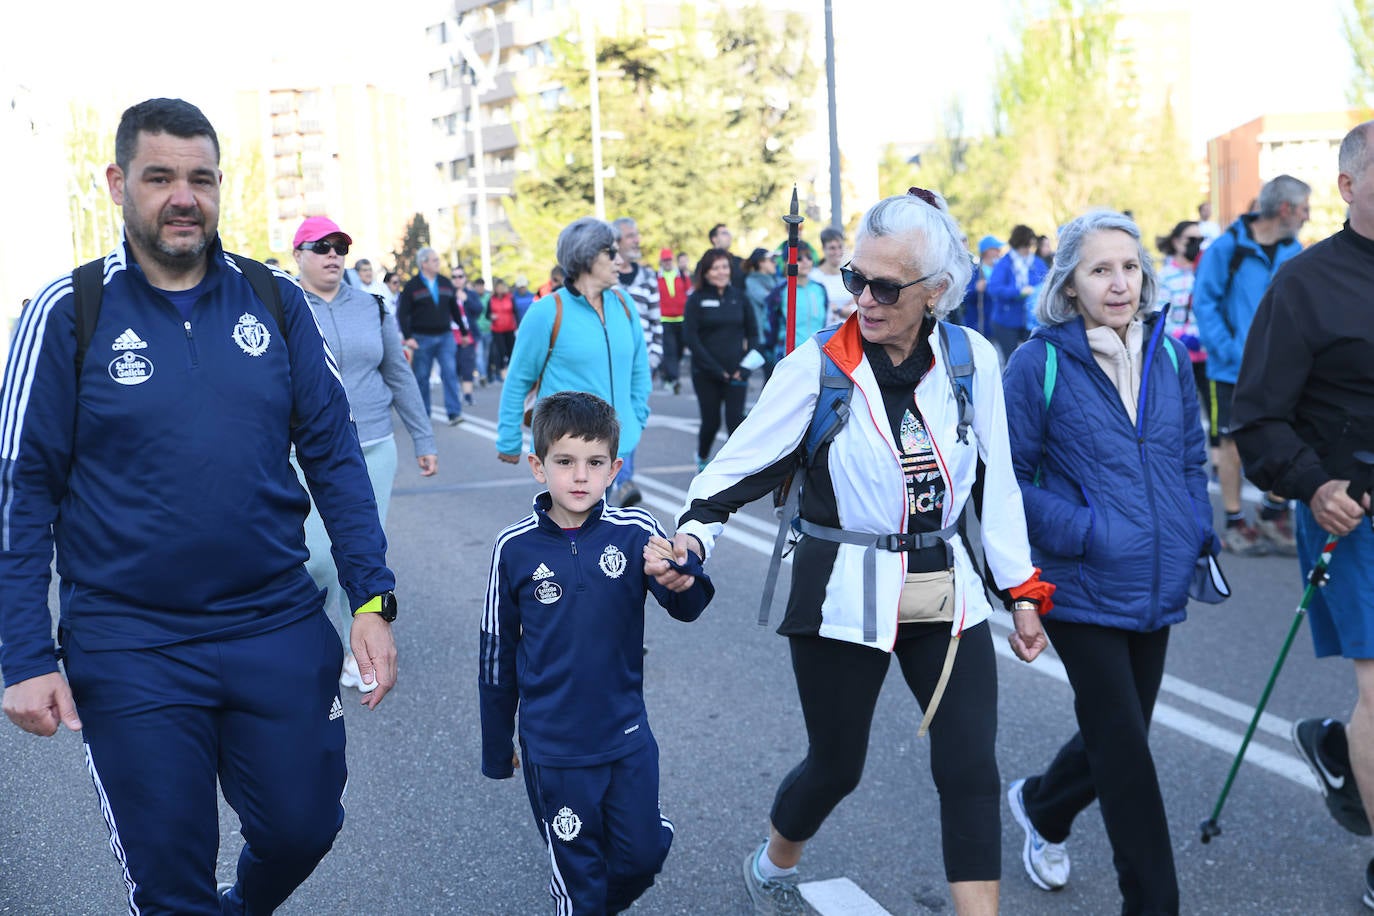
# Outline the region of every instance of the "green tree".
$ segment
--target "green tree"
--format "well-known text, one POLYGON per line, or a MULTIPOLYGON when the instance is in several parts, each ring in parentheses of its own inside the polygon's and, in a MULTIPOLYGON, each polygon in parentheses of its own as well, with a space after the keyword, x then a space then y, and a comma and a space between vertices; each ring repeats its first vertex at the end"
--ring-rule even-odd
POLYGON ((1351 9, 1342 12, 1342 30, 1353 57, 1354 73, 1347 95, 1350 103, 1368 113, 1374 100, 1374 0, 1351 0, 1351 9))
MULTIPOLYGON (((810 124, 803 102, 815 84, 815 69, 806 56, 806 23, 797 13, 773 17, 757 5, 717 15, 707 54, 691 6, 682 6, 681 23, 664 48, 644 34, 620 34, 597 41, 598 76, 607 218, 629 215, 639 222, 648 263, 656 260, 651 252, 663 246, 696 252, 705 248, 709 227, 726 221, 744 241, 782 234, 781 216, 798 168, 792 150, 796 139, 810 124)), ((532 115, 525 126, 521 144, 534 156, 533 168, 518 177, 508 215, 530 254, 527 271, 542 276, 553 259, 556 234, 571 220, 592 213, 594 204, 589 83, 582 46, 566 41, 556 43, 553 81, 563 87, 562 104, 545 111, 539 98, 525 102, 532 115)))
POLYGON ((418 270, 417 255, 420 249, 429 246, 431 238, 428 224, 423 214, 417 212, 407 224, 398 249, 393 249, 391 253, 395 265, 394 270, 404 278, 409 278, 418 270))
POLYGON ((225 176, 221 188, 219 229, 223 245, 228 250, 261 260, 272 257, 269 238, 269 224, 268 181, 265 162, 259 144, 239 146, 221 138, 221 170, 225 176))
POLYGON ((119 243, 122 224, 122 214, 110 198, 105 175, 107 166, 113 161, 113 143, 114 125, 101 118, 96 109, 88 105, 72 103, 69 108, 69 126, 66 137, 68 206, 72 230, 72 252, 74 265, 106 254, 119 243))
POLYGON ((1018 42, 998 62, 992 134, 982 138, 966 138, 957 109, 947 111, 939 138, 922 158, 921 178, 944 193, 971 239, 988 232, 1004 238, 1014 224, 1023 222, 1052 237, 1057 226, 1095 206, 1131 211, 1147 235, 1163 231, 1192 210, 1197 194, 1184 141, 1169 105, 1154 113, 1138 109, 1141 86, 1131 55, 1119 51, 1115 38, 1118 16, 1109 0, 1053 0, 1039 19, 1024 13, 1018 42))

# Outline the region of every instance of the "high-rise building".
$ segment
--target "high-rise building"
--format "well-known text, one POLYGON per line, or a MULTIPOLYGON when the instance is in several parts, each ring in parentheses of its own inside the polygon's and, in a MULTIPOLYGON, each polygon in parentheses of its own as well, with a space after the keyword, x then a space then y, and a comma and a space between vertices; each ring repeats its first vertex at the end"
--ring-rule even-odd
POLYGON ((355 241, 347 263, 361 257, 390 264, 390 252, 397 247, 412 213, 412 168, 407 146, 416 139, 410 136, 403 97, 370 85, 339 85, 285 87, 241 92, 236 96, 240 137, 256 137, 263 158, 269 246, 273 252, 288 255, 295 230, 306 216, 327 215, 345 229, 355 241))

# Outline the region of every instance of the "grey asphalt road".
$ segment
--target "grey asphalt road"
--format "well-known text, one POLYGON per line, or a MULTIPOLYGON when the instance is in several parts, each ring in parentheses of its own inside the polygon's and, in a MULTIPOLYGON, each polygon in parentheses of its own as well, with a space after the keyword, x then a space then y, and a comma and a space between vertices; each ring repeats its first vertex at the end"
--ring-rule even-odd
MULTIPOLYGON (((549 913, 546 858, 518 780, 495 782, 481 778, 475 681, 478 619, 494 533, 526 512, 536 486, 525 468, 497 463, 491 437, 498 389, 480 390, 468 424, 439 428, 440 474, 427 482, 403 461, 387 526, 401 599, 401 682, 379 710, 369 713, 346 691, 350 775, 346 823, 333 851, 280 912, 296 914, 363 912, 379 915, 549 913)), ((1172 635, 1168 674, 1152 742, 1167 804, 1186 914, 1360 914, 1363 868, 1374 847, 1335 826, 1286 739, 1290 721, 1312 715, 1348 716, 1354 695, 1348 664, 1313 660, 1305 629, 1279 681, 1265 722, 1222 816, 1223 835, 1204 847, 1196 827, 1211 812, 1245 723, 1286 633, 1300 592, 1295 560, 1227 558, 1226 568, 1237 594, 1225 606, 1196 606, 1172 635)), ((646 692, 652 725, 662 748, 662 808, 678 827, 666 871, 633 911, 646 914, 733 914, 746 912, 738 873, 744 853, 763 838, 772 791, 805 750, 785 640, 754 624, 771 514, 755 506, 756 525, 731 524, 745 539, 724 542, 709 567, 720 591, 702 620, 686 626, 649 606, 646 692)), ((36 739, 3 722, 0 735, 0 914, 107 914, 125 911, 120 879, 75 734, 36 739)), ((805 880, 847 878, 872 898, 889 914, 952 914, 941 865, 937 799, 929 779, 926 741, 915 737, 920 711, 894 672, 880 700, 863 785, 838 808, 806 852, 805 880)), ((1005 656, 999 660, 999 761, 1004 783, 1038 770, 1073 730, 1072 695, 1049 657, 1030 667, 1005 656)), ((1004 814, 1002 908, 1011 914, 1110 914, 1119 910, 1109 847, 1095 806, 1081 818, 1069 843, 1074 869, 1069 887, 1052 895, 1033 888, 1020 869, 1021 833, 1004 814)), ((654 392, 655 417, 637 459, 648 502, 667 526, 694 469, 695 399, 654 392)), ((240 841, 233 813, 222 806, 221 876, 230 876, 240 841)))

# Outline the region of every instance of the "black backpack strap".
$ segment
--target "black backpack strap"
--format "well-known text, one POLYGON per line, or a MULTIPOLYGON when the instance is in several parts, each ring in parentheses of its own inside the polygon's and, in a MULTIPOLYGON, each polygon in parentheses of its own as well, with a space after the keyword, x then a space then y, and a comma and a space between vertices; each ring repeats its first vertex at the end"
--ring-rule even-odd
POLYGON ((73 301, 76 341, 74 361, 76 374, 79 379, 87 350, 93 337, 100 312, 103 289, 104 257, 87 262, 74 269, 72 273, 73 301))
POLYGON ((239 255, 226 252, 249 282, 256 296, 268 310, 281 332, 285 334, 284 306, 276 281, 270 268, 255 260, 239 255))
POLYGON ((384 325, 387 312, 385 302, 382 296, 378 294, 372 293, 373 298, 376 300, 379 310, 379 324, 384 325))
POLYGON ((1220 299, 1220 304, 1218 312, 1229 335, 1235 336, 1235 329, 1225 307, 1235 276, 1248 255, 1246 249, 1240 245, 1241 238, 1233 223, 1226 231, 1231 235, 1234 242, 1234 246, 1228 265, 1226 280, 1220 299))

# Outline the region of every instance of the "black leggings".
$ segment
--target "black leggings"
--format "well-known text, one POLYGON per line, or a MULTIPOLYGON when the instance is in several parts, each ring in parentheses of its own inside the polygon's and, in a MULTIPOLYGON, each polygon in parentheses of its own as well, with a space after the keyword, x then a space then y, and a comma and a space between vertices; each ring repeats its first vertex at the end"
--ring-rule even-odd
POLYGON ((727 381, 720 375, 693 372, 692 379, 699 406, 701 419, 698 440, 698 457, 704 459, 710 457, 712 445, 720 428, 722 403, 725 409, 725 420, 728 433, 732 434, 744 419, 744 404, 748 388, 747 383, 727 381))
MULTIPOLYGON (((809 741, 807 757, 785 777, 777 792, 771 814, 772 826, 786 839, 800 843, 812 838, 835 805, 858 786, 865 762, 874 708, 892 657, 881 650, 827 638, 790 636, 792 660, 809 741)), ((948 882, 999 880, 1001 868, 1000 779, 995 758, 997 690, 995 658, 987 622, 965 630, 946 691, 930 727, 930 768, 940 799, 944 863, 948 882)), ((909 687, 923 709, 934 691, 949 643, 950 627, 947 623, 905 625, 893 650, 909 687)))
POLYGON ((1072 684, 1079 731, 1062 747, 1044 774, 1028 778, 1023 787, 1024 805, 1032 825, 1050 842, 1064 842, 1075 817, 1096 798, 1112 848, 1125 914, 1178 914, 1179 893, 1165 808, 1148 742, 1148 729, 1164 670, 1169 628, 1146 633, 1047 619, 1043 624, 1072 684))

